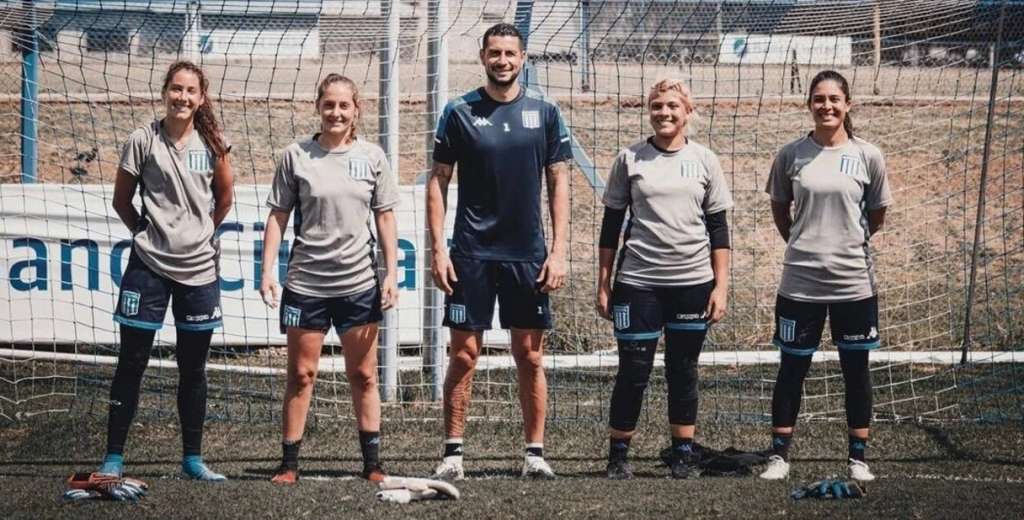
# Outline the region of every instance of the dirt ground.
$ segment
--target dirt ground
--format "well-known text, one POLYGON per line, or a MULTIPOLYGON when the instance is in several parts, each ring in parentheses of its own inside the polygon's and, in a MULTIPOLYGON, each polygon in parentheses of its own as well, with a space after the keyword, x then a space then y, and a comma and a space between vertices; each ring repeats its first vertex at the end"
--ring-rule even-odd
MULTIPOLYGON (((653 412, 644 421, 630 451, 638 478, 627 482, 611 482, 602 477, 607 443, 602 423, 556 422, 549 424, 545 452, 560 478, 550 482, 525 482, 516 478, 521 462, 520 424, 515 421, 471 422, 466 435, 467 480, 457 484, 464 497, 458 501, 392 505, 376 502, 373 487, 356 476, 360 465, 353 423, 346 421, 318 421, 307 430, 301 456, 302 481, 293 488, 273 487, 268 481, 280 455, 277 424, 210 421, 205 434, 205 460, 231 480, 220 484, 200 484, 178 478, 179 439, 175 420, 145 415, 134 424, 127 452, 128 474, 148 481, 152 492, 138 504, 99 502, 64 503, 60 497, 70 472, 94 470, 101 455, 105 429, 103 414, 76 412, 37 417, 0 426, 0 482, 5 490, 0 510, 4 518, 107 518, 126 515, 136 518, 384 518, 405 517, 432 518, 615 518, 638 517, 749 518, 753 512, 758 518, 963 518, 966 511, 977 518, 1018 518, 1024 507, 1024 437, 1019 422, 999 425, 905 423, 876 425, 868 454, 879 480, 867 485, 868 496, 857 501, 793 500, 787 497, 792 488, 845 470, 845 427, 839 422, 816 422, 800 425, 793 450, 793 469, 789 481, 769 482, 752 477, 707 477, 692 481, 674 481, 656 464, 657 452, 667 441, 661 416, 653 412)), ((427 475, 440 454, 441 423, 433 422, 385 422, 382 455, 392 474, 427 475)), ((767 444, 766 425, 704 423, 697 441, 719 448, 761 449, 767 444)))

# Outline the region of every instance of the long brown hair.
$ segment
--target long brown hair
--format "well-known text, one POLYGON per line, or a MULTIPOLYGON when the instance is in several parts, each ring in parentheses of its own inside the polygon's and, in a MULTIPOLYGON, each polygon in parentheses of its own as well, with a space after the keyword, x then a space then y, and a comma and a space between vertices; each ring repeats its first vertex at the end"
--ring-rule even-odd
POLYGON ((162 95, 166 94, 167 89, 176 73, 182 70, 188 71, 196 75, 199 80, 201 93, 205 102, 195 110, 193 117, 193 125, 212 152, 215 157, 219 158, 227 154, 228 150, 224 141, 221 128, 214 114, 213 103, 208 94, 209 82, 201 68, 189 61, 179 61, 172 64, 167 71, 161 91, 162 95))
POLYGON ((343 75, 336 73, 330 73, 317 85, 315 105, 317 113, 319 113, 319 104, 327 88, 332 84, 337 83, 341 83, 347 86, 350 90, 352 94, 352 99, 356 109, 356 116, 352 122, 348 139, 355 140, 357 136, 357 126, 361 113, 361 108, 359 95, 359 91, 355 83, 349 78, 343 75))
MULTIPOLYGON (((844 94, 847 102, 851 101, 850 87, 845 77, 841 74, 833 70, 825 70, 818 73, 812 80, 809 87, 807 103, 809 107, 812 99, 814 89, 820 82, 828 80, 836 83, 844 94)), ((848 110, 843 121, 843 126, 849 138, 853 138, 854 134, 852 119, 848 110)))

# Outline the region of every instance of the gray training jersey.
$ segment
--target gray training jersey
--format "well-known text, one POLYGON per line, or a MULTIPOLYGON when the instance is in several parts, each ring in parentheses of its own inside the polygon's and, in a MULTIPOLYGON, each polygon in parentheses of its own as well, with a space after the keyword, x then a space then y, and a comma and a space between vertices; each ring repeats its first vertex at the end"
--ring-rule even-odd
POLYGON ((195 286, 209 284, 217 279, 217 250, 213 243, 214 227, 212 216, 214 197, 212 185, 214 158, 197 131, 193 131, 184 149, 180 151, 176 149, 158 121, 134 130, 123 147, 119 168, 139 180, 142 205, 142 217, 133 239, 134 251, 147 266, 160 275, 182 284, 195 286))
POLYGON ((714 278, 710 260, 710 244, 703 216, 732 208, 733 202, 718 159, 709 149, 691 140, 682 149, 672 152, 661 151, 646 140, 634 144, 620 152, 612 166, 603 200, 606 206, 613 209, 631 209, 623 251, 617 273, 617 280, 626 284, 642 286, 686 286, 708 282, 714 278))
POLYGON ((380 212, 394 208, 398 203, 397 181, 381 148, 358 138, 346 151, 325 151, 314 138, 288 145, 285 149, 274 178, 267 204, 273 209, 284 211, 294 210, 295 241, 288 267, 286 286, 294 292, 315 297, 331 297, 352 295, 371 289, 376 283, 374 238, 371 232, 371 211, 380 212))
POLYGON ((875 146, 855 136, 840 146, 822 148, 809 135, 783 146, 775 158, 765 190, 775 202, 795 202, 795 214, 785 255, 783 272, 778 293, 793 300, 813 302, 841 302, 862 300, 875 295, 876 289, 868 241, 869 236, 866 212, 886 207, 892 203, 883 155, 875 146))

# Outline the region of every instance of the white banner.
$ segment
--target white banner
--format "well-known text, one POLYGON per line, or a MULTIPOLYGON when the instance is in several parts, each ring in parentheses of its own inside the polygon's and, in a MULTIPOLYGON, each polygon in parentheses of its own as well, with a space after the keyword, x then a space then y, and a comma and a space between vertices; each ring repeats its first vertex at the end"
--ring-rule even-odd
MULTIPOLYGON (((0 289, 0 342, 29 343, 116 343, 112 316, 122 272, 130 256, 130 235, 111 207, 112 185, 0 184, 0 270, 5 278, 0 289)), ((278 330, 278 312, 265 307, 258 291, 268 185, 235 186, 235 206, 219 229, 222 250, 220 279, 225 327, 214 334, 215 344, 284 344, 285 338, 278 330)), ((400 203, 396 211, 399 232, 398 273, 400 299, 397 311, 399 342, 412 345, 421 341, 422 297, 424 270, 423 232, 425 219, 423 186, 400 186, 400 203)), ((283 279, 293 234, 289 225, 279 257, 279 275, 283 279)), ((169 311, 157 340, 174 341, 173 317, 169 311)), ((448 236, 454 219, 455 186, 449 189, 448 236)), ((507 343, 507 333, 496 331, 487 334, 488 343, 507 343)))
POLYGON ((757 65, 768 64, 789 64, 795 62, 802 65, 809 64, 831 66, 850 65, 852 54, 852 41, 850 37, 828 36, 811 36, 780 34, 771 35, 763 34, 738 34, 732 33, 722 35, 719 56, 720 63, 757 65))

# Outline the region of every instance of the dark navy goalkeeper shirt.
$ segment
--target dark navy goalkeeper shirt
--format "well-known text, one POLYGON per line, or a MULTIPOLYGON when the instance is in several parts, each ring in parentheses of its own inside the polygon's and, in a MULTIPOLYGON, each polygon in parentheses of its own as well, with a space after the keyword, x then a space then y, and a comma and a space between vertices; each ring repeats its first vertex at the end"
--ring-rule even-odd
POLYGON ((482 87, 448 102, 436 131, 433 155, 434 162, 458 166, 458 202, 451 255, 485 260, 508 261, 542 261, 546 255, 541 213, 541 184, 545 166, 571 158, 569 134, 556 105, 535 91, 524 88, 515 100, 503 103, 490 98, 482 87))

